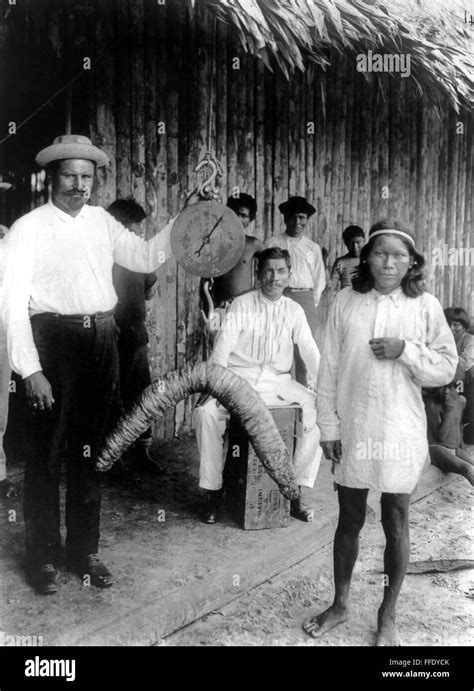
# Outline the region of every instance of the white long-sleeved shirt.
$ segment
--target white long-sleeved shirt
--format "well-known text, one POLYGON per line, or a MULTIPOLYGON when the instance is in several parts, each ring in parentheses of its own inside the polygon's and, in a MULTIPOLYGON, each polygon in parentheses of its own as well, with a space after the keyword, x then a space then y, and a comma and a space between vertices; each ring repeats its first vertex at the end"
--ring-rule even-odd
POLYGON ((293 345, 297 344, 311 381, 315 383, 317 379, 320 357, 319 351, 311 333, 303 308, 292 300, 284 296, 274 302, 265 297, 261 290, 255 290, 235 298, 227 310, 215 343, 210 361, 228 368, 242 376, 255 386, 260 376, 277 375, 290 372, 293 360, 293 345))
POLYGON ((424 466, 428 451, 426 417, 420 388, 446 385, 453 380, 458 359, 454 340, 438 300, 427 292, 416 298, 407 297, 400 288, 384 296, 373 290, 364 295, 347 287, 338 293, 329 314, 318 382, 318 421, 323 441, 340 439, 342 444, 342 462, 335 465, 335 480, 341 485, 356 488, 369 488, 392 493, 412 493, 424 466), (403 339, 406 343, 402 354, 396 359, 377 359, 369 344, 370 339, 382 337, 403 339))
POLYGON ((2 303, 2 315, 7 337, 9 358, 12 368, 24 378, 42 369, 31 331, 30 316, 37 313, 48 312, 63 314, 92 314, 113 309, 118 299, 112 281, 112 265, 116 263, 130 270, 149 273, 155 270, 171 256, 170 236, 173 220, 149 241, 144 241, 129 231, 102 208, 85 205, 77 216, 73 217, 59 209, 51 201, 16 220, 4 241, 2 303))
POLYGON ((291 274, 289 282, 289 287, 307 290, 312 290, 315 306, 319 304, 320 297, 326 285, 325 269, 321 250, 318 244, 317 244, 304 235, 298 238, 292 238, 285 232, 268 238, 265 243, 266 248, 275 246, 288 251, 290 255, 291 263, 291 274))

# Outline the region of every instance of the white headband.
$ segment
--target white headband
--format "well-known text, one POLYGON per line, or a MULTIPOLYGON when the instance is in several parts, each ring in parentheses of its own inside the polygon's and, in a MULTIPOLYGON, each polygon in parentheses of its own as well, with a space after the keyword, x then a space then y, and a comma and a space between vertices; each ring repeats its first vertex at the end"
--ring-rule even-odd
POLYGON ((389 233, 398 235, 408 240, 415 249, 415 243, 412 237, 408 234, 402 231, 395 229, 380 229, 370 234, 369 240, 376 236, 389 233))

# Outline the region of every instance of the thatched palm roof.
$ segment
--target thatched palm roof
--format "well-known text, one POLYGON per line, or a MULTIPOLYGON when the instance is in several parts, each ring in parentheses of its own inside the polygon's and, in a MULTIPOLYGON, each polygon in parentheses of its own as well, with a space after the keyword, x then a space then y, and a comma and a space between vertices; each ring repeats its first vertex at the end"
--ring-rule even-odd
POLYGON ((446 94, 457 110, 473 101, 474 88, 473 27, 461 0, 307 0, 188 0, 191 7, 203 7, 235 30, 245 50, 261 58, 269 68, 274 60, 287 77, 296 69, 304 70, 312 62, 325 69, 330 65, 330 49, 347 54, 355 58, 357 54, 370 50, 394 54, 406 53, 411 56, 411 76, 421 93, 436 104, 446 94))

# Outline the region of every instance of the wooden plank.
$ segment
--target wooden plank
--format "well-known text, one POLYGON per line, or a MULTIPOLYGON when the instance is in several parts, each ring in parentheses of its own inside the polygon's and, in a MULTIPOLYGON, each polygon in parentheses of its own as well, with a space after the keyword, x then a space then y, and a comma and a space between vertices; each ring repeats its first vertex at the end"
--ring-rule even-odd
MULTIPOLYGON (((150 222, 147 227, 147 237, 151 237, 156 231, 164 226, 168 219, 168 200, 167 150, 168 126, 166 107, 167 79, 167 53, 166 46, 167 24, 167 6, 147 6, 145 34, 146 68, 145 77, 147 84, 147 93, 145 117, 146 155, 146 195, 151 214, 150 222)), ((157 273, 156 293, 151 305, 148 319, 150 339, 150 361, 153 380, 161 377, 168 371, 167 346, 168 338, 175 342, 175 333, 169 327, 169 322, 175 312, 175 306, 167 304, 167 273, 174 260, 170 260, 157 273)), ((162 439, 170 435, 167 424, 170 414, 168 410, 165 415, 153 423, 153 436, 162 439)))
POLYGON ((287 188, 288 196, 296 196, 298 192, 297 172, 299 169, 298 146, 299 134, 299 113, 298 102, 299 98, 298 81, 298 75, 294 75, 289 84, 287 105, 288 115, 287 144, 285 152, 285 142, 282 140, 281 149, 283 157, 283 162, 286 166, 288 170, 288 177, 287 188))
MULTIPOLYGON (((447 118, 447 130, 446 135, 448 151, 448 164, 446 174, 446 237, 445 241, 449 248, 457 249, 456 240, 456 198, 457 194, 458 150, 457 138, 455 125, 457 117, 451 108, 447 118)), ((445 306, 453 305, 454 301, 454 288, 457 278, 459 270, 458 265, 455 264, 445 267, 445 306)))
MULTIPOLYGON (((437 122, 437 135, 441 144, 440 155, 438 161, 438 187, 437 198, 433 199, 435 209, 437 205, 437 218, 436 231, 437 243, 441 248, 447 240, 447 225, 446 221, 447 203, 447 174, 449 155, 449 148, 447 135, 448 115, 443 111, 439 124, 437 122)), ((449 282, 446 267, 439 267, 439 278, 436 282, 440 290, 440 298, 441 303, 444 307, 448 306, 449 298, 449 282)))
POLYGON ((273 189, 273 234, 276 234, 284 230, 283 218, 277 207, 288 198, 288 175, 289 171, 288 162, 288 114, 289 84, 283 78, 276 80, 275 91, 274 130, 275 134, 274 139, 274 166, 273 189))
POLYGON ((358 179, 359 195, 357 209, 357 225, 367 228, 371 222, 371 209, 370 205, 371 199, 370 189, 371 179, 371 157, 372 153, 371 149, 372 141, 371 133, 372 115, 370 107, 371 86, 365 82, 361 85, 359 93, 360 97, 359 145, 359 175, 358 179))
POLYGON ((378 134, 378 186, 377 184, 378 207, 376 213, 372 212, 372 216, 371 223, 389 215, 389 204, 390 200, 384 193, 387 189, 389 194, 392 193, 391 188, 391 181, 389 177, 389 162, 390 118, 390 113, 391 103, 389 99, 388 85, 386 85, 385 98, 379 97, 378 111, 380 118, 380 126, 378 134))
POLYGON ((262 240, 265 239, 266 222, 265 209, 265 103, 265 70, 263 62, 260 59, 255 62, 255 117, 254 121, 255 131, 255 163, 254 196, 256 200, 257 206, 255 225, 255 236, 262 240))
MULTIPOLYGON (((306 197, 306 143, 307 137, 306 133, 307 109, 306 107, 307 95, 304 73, 298 73, 298 89, 299 93, 298 108, 298 157, 299 165, 297 179, 297 192, 298 196, 306 197)), ((309 197, 312 203, 312 193, 309 197)))
POLYGON ((130 19, 133 29, 131 33, 132 37, 131 64, 131 106, 132 116, 131 123, 132 193, 133 197, 137 203, 143 206, 145 202, 145 136, 144 103, 145 86, 144 79, 144 17, 143 0, 130 0, 130 19))
POLYGON ((304 195, 314 204, 314 155, 315 145, 318 135, 315 128, 314 97, 313 91, 314 87, 314 70, 311 66, 305 73, 303 91, 305 95, 305 114, 303 118, 303 124, 304 128, 303 135, 305 138, 305 186, 304 195), (313 132, 308 129, 308 125, 312 126, 313 132))
POLYGON ((215 77, 216 85, 215 95, 216 103, 216 127, 215 131, 216 141, 216 155, 222 166, 223 170, 223 176, 220 182, 222 200, 225 204, 229 193, 228 184, 227 136, 227 108, 228 68, 227 45, 227 33, 225 25, 219 21, 216 26, 216 73, 215 77))
POLYGON ((323 168, 325 164, 325 140, 326 136, 325 123, 325 102, 327 98, 326 91, 326 79, 325 75, 320 68, 315 68, 315 81, 313 93, 314 116, 316 134, 314 147, 313 170, 313 204, 316 209, 314 221, 319 229, 324 230, 327 224, 325 213, 324 200, 324 181, 323 168))
POLYGON ((245 93, 246 91, 244 116, 243 120, 244 126, 244 130, 240 137, 243 142, 243 155, 241 161, 242 180, 243 190, 247 193, 255 197, 255 179, 256 175, 255 166, 255 105, 254 60, 251 56, 246 56, 244 62, 244 69, 243 74, 245 81, 245 93))
MULTIPOLYGON (((462 120, 459 115, 456 115, 453 123, 455 135, 455 143, 457 150, 457 158, 458 164, 456 174, 456 197, 455 201, 456 209, 455 240, 455 246, 460 249, 465 249, 464 240, 465 210, 464 200, 466 169, 467 165, 468 153, 465 146, 466 142, 466 127, 467 123, 464 123, 464 134, 458 134, 458 125, 462 120)), ((454 288, 453 303, 456 305, 462 305, 463 294, 463 290, 465 282, 466 269, 469 268, 472 274, 472 264, 470 267, 464 263, 464 256, 458 255, 460 259, 454 288)))
MULTIPOLYGON (((346 110, 344 128, 345 149, 344 152, 344 181, 343 204, 343 214, 342 227, 344 228, 352 223, 351 212, 351 193, 352 185, 351 168, 352 146, 352 132, 354 112, 354 108, 355 74, 356 76, 354 61, 347 58, 345 60, 345 75, 344 86, 346 94, 346 110)), ((342 235, 339 236, 330 257, 330 266, 341 253, 343 249, 342 235)), ((377 169, 374 174, 377 175, 377 169)))
POLYGON ((93 90, 91 102, 90 135, 92 142, 108 154, 110 161, 108 165, 97 170, 97 187, 91 203, 106 207, 116 199, 116 138, 114 114, 114 64, 113 53, 103 53, 103 47, 112 44, 114 40, 113 26, 110 20, 110 14, 112 10, 111 0, 100 0, 96 7, 96 14, 97 20, 95 24, 96 36, 97 57, 93 60, 93 68, 91 78, 93 90))
MULTIPOLYGON (((466 172, 465 178, 464 201, 465 208, 464 215, 463 242, 464 247, 474 247, 473 234, 473 198, 472 191, 474 183, 473 177, 474 165, 474 158, 473 125, 472 118, 465 117, 465 132, 464 136, 465 142, 466 172)), ((471 315, 474 314, 474 300, 473 277, 472 265, 469 265, 464 268, 463 276, 462 303, 471 315)))
POLYGON ((271 236, 279 226, 277 219, 279 213, 277 210, 277 217, 274 216, 273 181, 274 176, 275 154, 274 140, 275 136, 274 117, 275 119, 275 84, 274 75, 266 68, 264 74, 264 150, 265 154, 264 161, 264 184, 263 235, 265 239, 271 236))
POLYGON ((347 63, 345 59, 338 57, 336 67, 336 72, 333 115, 334 128, 333 145, 333 212, 331 225, 325 244, 330 256, 335 258, 339 247, 344 227, 344 205, 346 146, 346 137, 347 97, 345 85, 345 71, 347 63))
POLYGON ((130 73, 131 55, 129 30, 130 26, 129 7, 128 2, 118 3, 114 14, 116 34, 120 42, 115 54, 116 68, 115 96, 116 108, 115 114, 116 122, 116 171, 117 193, 118 198, 129 198, 132 193, 131 148, 130 132, 131 126, 131 77, 130 73))
POLYGON ((350 224, 357 224, 358 218, 359 167, 359 160, 360 150, 359 146, 360 114, 361 107, 360 98, 360 93, 363 77, 358 73, 354 73, 354 87, 355 91, 354 96, 351 137, 351 161, 350 170, 351 188, 350 211, 350 224))

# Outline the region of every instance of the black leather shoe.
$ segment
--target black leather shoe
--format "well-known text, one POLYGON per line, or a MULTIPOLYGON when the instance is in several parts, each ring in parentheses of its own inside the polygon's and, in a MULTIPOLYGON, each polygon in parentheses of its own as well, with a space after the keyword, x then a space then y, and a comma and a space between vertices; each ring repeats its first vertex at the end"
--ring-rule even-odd
POLYGON ((83 580, 89 577, 90 581, 90 584, 100 588, 107 588, 113 586, 113 577, 110 572, 100 560, 97 553, 87 555, 79 560, 77 571, 83 580))
POLYGON ((222 496, 221 490, 215 491, 211 491, 209 490, 205 499, 200 508, 199 514, 201 521, 207 524, 213 524, 219 521, 221 508, 222 496))
POLYGON ((43 594, 53 594, 57 592, 59 588, 59 573, 52 563, 45 563, 30 569, 30 573, 31 581, 38 593, 43 594))
POLYGON ((313 522, 314 518, 314 511, 306 505, 304 503, 301 498, 291 501, 290 506, 290 515, 295 518, 304 522, 313 522))

